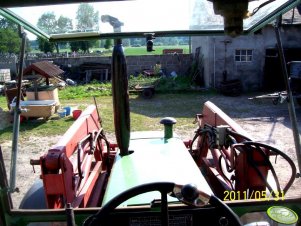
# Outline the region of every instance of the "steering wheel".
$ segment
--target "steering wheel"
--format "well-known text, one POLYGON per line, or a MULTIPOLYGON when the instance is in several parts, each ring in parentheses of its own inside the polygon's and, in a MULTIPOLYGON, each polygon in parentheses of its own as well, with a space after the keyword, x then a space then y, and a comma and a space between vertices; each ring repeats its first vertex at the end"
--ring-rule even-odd
MULTIPOLYGON (((167 194, 173 194, 177 197, 179 196, 175 192, 179 186, 174 183, 168 182, 158 182, 154 183, 150 183, 137 186, 129 189, 121 193, 115 197, 107 203, 95 214, 90 216, 84 221, 83 226, 98 226, 107 219, 109 214, 117 207, 122 203, 135 196, 148 192, 155 191, 159 191, 161 194, 161 226, 168 226, 168 209, 167 194)), ((231 225, 238 226, 243 226, 238 216, 224 203, 220 199, 213 195, 208 196, 210 204, 216 208, 221 209, 228 218, 223 220, 227 221, 225 224, 219 223, 222 225, 228 225, 228 219, 231 222, 231 225)), ((180 193, 181 198, 184 203, 191 203, 195 200, 199 198, 204 192, 198 192, 194 186, 190 184, 182 186, 180 193)), ((200 197, 205 199, 208 197, 200 197)))

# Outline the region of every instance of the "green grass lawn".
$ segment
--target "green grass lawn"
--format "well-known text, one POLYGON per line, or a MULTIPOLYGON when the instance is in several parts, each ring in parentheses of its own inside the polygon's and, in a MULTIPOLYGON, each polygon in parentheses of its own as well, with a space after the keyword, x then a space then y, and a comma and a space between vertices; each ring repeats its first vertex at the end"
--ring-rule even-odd
MULTIPOLYGON (((125 55, 129 56, 130 55, 158 55, 162 54, 163 49, 183 49, 183 53, 185 54, 189 54, 189 45, 173 45, 175 46, 169 45, 171 46, 154 46, 154 50, 156 51, 148 52, 146 50, 146 46, 134 47, 128 46, 130 47, 124 47, 124 49, 125 55)), ((94 52, 99 51, 103 51, 103 56, 111 56, 112 52, 112 48, 110 49, 98 48, 94 48, 90 50, 94 52)), ((60 49, 60 53, 70 52, 72 50, 68 49, 60 49)), ((39 53, 41 52, 37 50, 33 50, 30 52, 35 53, 39 53)))
MULTIPOLYGON (((191 129, 192 132, 195 127, 192 122, 196 113, 200 113, 201 109, 202 103, 206 101, 206 95, 198 93, 183 93, 173 94, 157 94, 151 99, 147 100, 135 95, 130 95, 131 127, 131 131, 156 130, 162 130, 163 128, 159 122, 161 118, 168 116, 177 118, 176 128, 181 129, 191 129)), ((20 130, 20 138, 27 138, 31 136, 41 136, 62 135, 70 126, 75 121, 70 117, 61 118, 55 117, 47 121, 43 120, 29 120, 21 123, 20 130)), ((95 98, 103 121, 103 127, 107 133, 114 133, 113 109, 112 102, 112 96, 99 96, 95 98)), ((84 109, 89 105, 94 103, 93 97, 85 97, 83 98, 70 99, 60 98, 61 105, 62 107, 67 106, 77 107, 80 109, 84 109)), ((11 139, 12 133, 12 125, 11 125, 0 131, 0 143, 11 139)), ((0 96, 0 107, 6 111, 8 110, 6 104, 5 98, 0 96)))
POLYGON ((189 46, 187 45, 182 45, 178 46, 154 46, 154 50, 156 51, 151 52, 147 52, 146 50, 146 46, 136 47, 125 47, 124 49, 125 55, 129 56, 130 55, 161 55, 163 51, 163 49, 183 49, 184 53, 183 51, 184 54, 189 54, 189 46))

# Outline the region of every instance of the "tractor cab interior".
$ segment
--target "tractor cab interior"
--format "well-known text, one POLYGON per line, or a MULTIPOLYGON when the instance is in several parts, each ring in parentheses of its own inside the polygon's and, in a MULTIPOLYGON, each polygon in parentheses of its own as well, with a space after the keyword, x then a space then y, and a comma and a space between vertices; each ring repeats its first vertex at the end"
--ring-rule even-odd
MULTIPOLYGON (((156 37, 177 36, 205 36, 228 35, 232 37, 253 34, 269 23, 274 23, 281 15, 299 4, 300 0, 233 0, 229 1, 215 0, 172 0, 150 1, 146 0, 126 1, 89 1, 101 14, 99 23, 79 29, 60 32, 43 30, 35 26, 38 17, 45 11, 59 12, 66 6, 66 15, 76 19, 75 10, 83 1, 42 0, 38 1, 24 0, 12 0, 0 2, 0 15, 18 25, 22 42, 20 54, 20 67, 18 76, 19 88, 22 84, 22 65, 25 44, 27 36, 35 36, 53 42, 88 40, 114 39, 111 67, 114 120, 116 143, 112 142, 107 138, 97 106, 89 106, 57 142, 39 159, 31 160, 30 164, 41 166, 41 179, 33 185, 23 199, 19 208, 12 208, 11 195, 15 185, 16 151, 12 151, 12 163, 9 183, 7 178, 2 155, 0 150, 0 225, 8 226, 13 225, 153 225, 276 225, 275 222, 296 225, 301 212, 301 196, 287 197, 286 194, 298 176, 300 167, 283 152, 272 146, 255 141, 237 123, 211 102, 207 101, 196 116, 197 130, 191 140, 183 142, 173 130, 176 119, 168 117, 161 120, 162 131, 131 131, 127 66, 122 44, 122 39, 134 37, 145 38, 146 51, 154 51, 153 41, 156 37), (285 184, 281 184, 270 158, 277 155, 284 159, 291 174, 285 184), (273 216, 281 213, 287 216, 281 222, 273 216)), ((14 122, 19 128, 20 117, 19 94, 14 113, 14 122)), ((14 130, 15 138, 13 142, 17 142, 18 133, 14 130)), ((301 155, 300 148, 296 148, 297 157, 301 155)), ((275 23, 277 35, 279 23, 275 23)), ((277 44, 281 49, 281 39, 277 44)), ((295 121, 294 115, 290 118, 295 121)))

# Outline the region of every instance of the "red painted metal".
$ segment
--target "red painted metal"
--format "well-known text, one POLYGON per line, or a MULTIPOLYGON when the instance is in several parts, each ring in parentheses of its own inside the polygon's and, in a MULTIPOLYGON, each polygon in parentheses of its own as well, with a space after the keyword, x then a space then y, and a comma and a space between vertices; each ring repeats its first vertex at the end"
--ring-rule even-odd
MULTIPOLYGON (((82 185, 82 186, 78 191, 78 193, 72 203, 72 207, 74 208, 81 207, 86 207, 90 198, 91 194, 92 196, 93 189, 95 186, 95 184, 100 174, 101 174, 102 162, 97 162, 86 181, 82 185)), ((100 195, 97 196, 100 197, 100 195)))
POLYGON ((192 147, 191 146, 192 144, 192 140, 186 140, 188 141, 183 141, 184 144, 186 148, 192 147))
MULTIPOLYGON (((244 154, 242 154, 237 157, 237 163, 236 161, 237 167, 236 174, 238 178, 246 178, 247 176, 247 180, 237 180, 236 185, 236 190, 239 191, 244 191, 248 189, 249 189, 251 194, 253 190, 254 191, 266 191, 266 184, 258 177, 256 172, 254 168, 247 163, 247 156, 244 154)), ((257 152, 256 153, 255 149, 252 155, 253 160, 257 163, 257 169, 260 171, 264 178, 267 178, 268 174, 269 167, 263 164, 264 160, 262 156, 257 152)))
MULTIPOLYGON (((202 137, 201 134, 198 138, 197 147, 197 151, 199 154, 195 160, 198 165, 202 168, 206 175, 209 183, 214 190, 216 195, 223 199, 225 190, 248 191, 257 190, 261 191, 266 189, 266 184, 258 175, 258 174, 246 159, 246 152, 244 151, 237 153, 230 147, 210 147, 208 137, 202 137), (221 165, 219 160, 222 155, 224 161, 227 161, 228 165, 235 170, 228 175, 225 175, 226 170, 225 165, 221 165)), ((233 135, 238 142, 242 142, 247 139, 251 140, 247 133, 233 120, 211 102, 205 102, 202 114, 197 115, 196 119, 201 129, 208 125, 212 127, 222 126, 226 125, 230 127, 232 131, 233 131, 240 135, 233 135)), ((261 164, 263 161, 263 157, 257 153, 255 151, 251 158, 258 164, 258 169, 266 180, 269 168, 265 165, 261 164)))
MULTIPOLYGON (((91 197, 100 199, 102 195, 102 188, 95 190, 96 184, 101 178, 101 185, 104 186, 105 184, 104 176, 108 176, 105 160, 108 156, 107 149, 105 152, 103 137, 100 136, 102 129, 100 125, 96 107, 91 105, 86 109, 61 138, 44 156, 41 156, 39 161, 42 173, 41 177, 43 181, 46 199, 48 208, 63 208, 66 203, 70 203, 74 207, 87 207, 91 203, 97 203, 97 201, 90 201, 91 197)), ((113 144, 110 144, 110 149, 114 150, 117 146, 113 144)), ((38 163, 33 160, 32 163, 38 163)))

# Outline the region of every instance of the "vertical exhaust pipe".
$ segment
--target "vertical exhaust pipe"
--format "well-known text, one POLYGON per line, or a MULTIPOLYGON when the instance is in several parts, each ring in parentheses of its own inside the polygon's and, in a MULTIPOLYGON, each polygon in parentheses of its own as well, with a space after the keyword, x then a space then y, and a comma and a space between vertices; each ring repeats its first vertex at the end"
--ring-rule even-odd
POLYGON ((112 87, 113 101, 114 117, 115 133, 118 146, 120 150, 120 155, 125 156, 123 155, 128 155, 129 151, 128 150, 129 146, 130 134, 130 120, 129 99, 128 84, 127 67, 121 39, 115 40, 115 44, 112 55, 112 87))

